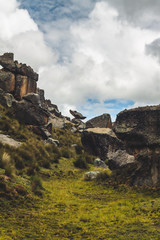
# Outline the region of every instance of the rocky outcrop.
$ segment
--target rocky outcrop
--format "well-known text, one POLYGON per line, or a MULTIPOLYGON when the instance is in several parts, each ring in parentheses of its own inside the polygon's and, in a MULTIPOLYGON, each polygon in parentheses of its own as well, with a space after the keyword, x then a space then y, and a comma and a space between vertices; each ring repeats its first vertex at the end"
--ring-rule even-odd
POLYGON ((45 125, 48 123, 49 115, 49 113, 39 105, 39 98, 38 96, 31 93, 26 96, 20 101, 13 101, 13 106, 15 113, 16 118, 21 122, 28 125, 44 126, 45 125))
POLYGON ((84 149, 89 153, 99 157, 103 160, 106 160, 109 151, 114 152, 118 150, 119 149, 124 149, 124 146, 121 140, 118 139, 115 134, 111 129, 107 128, 90 128, 92 129, 87 129, 81 133, 81 139, 84 149))
POLYGON ((90 120, 86 122, 86 128, 99 128, 97 127, 102 128, 112 128, 112 124, 110 115, 106 113, 107 114, 104 114, 100 116, 93 118, 90 120))
POLYGON ((13 53, 6 53, 1 56, 0 57, 0 64, 3 68, 0 71, 0 88, 4 90, 4 91, 8 93, 12 93, 15 98, 16 99, 21 101, 22 97, 28 93, 32 93, 30 92, 36 93, 37 84, 38 78, 38 74, 33 71, 33 69, 25 64, 19 63, 16 61, 14 61, 14 57, 13 53))
POLYGON ((76 111, 70 110, 70 112, 74 117, 74 118, 78 119, 82 119, 82 120, 86 118, 85 116, 84 116, 80 113, 76 111))
POLYGON ((134 156, 133 155, 129 155, 126 151, 127 150, 118 150, 115 152, 111 152, 111 150, 108 154, 108 165, 111 170, 120 169, 125 168, 129 166, 133 166, 133 164, 136 168, 137 164, 137 163, 134 156))
POLYGON ((156 106, 144 107, 141 107, 137 108, 123 111, 117 115, 117 118, 115 123, 114 130, 118 138, 122 140, 130 151, 135 154, 145 148, 153 148, 160 147, 160 105, 156 106))
POLYGON ((7 107, 12 107, 12 105, 13 99, 14 99, 12 94, 8 93, 5 93, 0 87, 0 104, 3 105, 3 106, 9 108, 7 107))
POLYGON ((137 185, 160 186, 160 126, 160 105, 157 106, 143 107, 127 110, 124 111, 118 114, 117 118, 115 123, 114 130, 118 138, 122 140, 124 143, 128 152, 131 154, 133 154, 138 162, 138 167, 134 173, 133 171, 132 178, 132 184, 137 185))

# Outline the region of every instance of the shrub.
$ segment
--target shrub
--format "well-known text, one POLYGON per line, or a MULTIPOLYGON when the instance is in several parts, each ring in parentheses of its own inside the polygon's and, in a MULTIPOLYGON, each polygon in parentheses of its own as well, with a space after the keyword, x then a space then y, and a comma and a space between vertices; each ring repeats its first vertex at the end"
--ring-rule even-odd
POLYGON ((42 183, 42 179, 37 175, 36 175, 32 177, 31 181, 32 187, 32 191, 35 192, 43 189, 42 183))
POLYGON ((83 149, 82 145, 78 144, 75 146, 76 154, 82 154, 83 149))
POLYGON ((112 172, 111 171, 110 169, 106 169, 106 170, 99 172, 96 177, 96 181, 100 182, 104 182, 105 181, 110 177, 112 172))
POLYGON ((9 165, 5 166, 5 175, 9 177, 13 177, 15 174, 15 170, 14 165, 13 167, 10 163, 9 165))
POLYGON ((75 161, 74 162, 74 166, 78 168, 85 169, 89 169, 89 167, 87 163, 84 155, 79 155, 75 161))

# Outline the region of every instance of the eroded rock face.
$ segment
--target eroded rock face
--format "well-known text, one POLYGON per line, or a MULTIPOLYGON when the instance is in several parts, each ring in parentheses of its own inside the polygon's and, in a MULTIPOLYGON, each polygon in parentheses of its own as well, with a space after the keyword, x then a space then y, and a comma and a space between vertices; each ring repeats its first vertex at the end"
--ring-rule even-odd
POLYGON ((99 157, 103 160, 105 160, 107 159, 107 155, 109 151, 114 152, 119 149, 124 149, 124 146, 122 142, 117 138, 115 134, 111 129, 107 128, 91 128, 84 131, 83 131, 81 135, 81 139, 84 149, 89 153, 99 157))
POLYGON ((118 138, 122 140, 124 143, 128 152, 131 154, 133 154, 138 162, 138 167, 134 173, 133 171, 132 178, 132 182, 134 185, 160 186, 160 105, 157 106, 143 107, 127 110, 124 111, 118 114, 117 118, 115 123, 114 130, 118 138))
POLYGON ((32 125, 43 126, 47 124, 48 123, 49 115, 47 111, 46 111, 38 105, 35 105, 32 103, 24 99, 20 101, 15 101, 13 102, 13 106, 15 113, 17 119, 21 122, 28 125, 32 125))
POLYGON ((133 153, 144 148, 148 147, 152 148, 158 146, 160 147, 160 105, 157 106, 143 107, 127 110, 124 111, 118 114, 114 127, 114 130, 118 138, 124 141, 125 144, 133 153))
POLYGON ((20 64, 16 61, 14 61, 14 55, 11 53, 5 53, 4 55, 0 56, 0 65, 4 68, 0 70, 0 88, 2 88, 5 92, 12 93, 14 97, 18 100, 21 100, 24 95, 31 92, 36 93, 37 84, 38 78, 38 74, 33 71, 33 69, 25 64, 20 64))
POLYGON ((86 128, 99 128, 97 127, 102 128, 112 128, 112 124, 110 115, 106 113, 107 114, 104 114, 100 116, 98 116, 86 122, 86 128))
POLYGON ((125 168, 129 166, 134 165, 136 166, 137 163, 134 156, 127 153, 126 150, 118 150, 115 152, 109 152, 108 155, 108 165, 111 170, 119 169, 121 168, 125 168))

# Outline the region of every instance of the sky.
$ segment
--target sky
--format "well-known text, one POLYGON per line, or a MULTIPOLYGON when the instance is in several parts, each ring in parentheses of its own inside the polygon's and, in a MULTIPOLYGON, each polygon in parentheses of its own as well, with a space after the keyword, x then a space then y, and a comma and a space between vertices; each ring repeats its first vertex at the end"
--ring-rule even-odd
POLYGON ((159 104, 160 92, 160 0, 154 0, 77 0, 0 0, 0 20, 1 24, 0 33, 0 54, 7 52, 14 52, 15 58, 19 61, 31 66, 39 75, 38 87, 45 89, 45 97, 57 105, 63 114, 69 116, 69 109, 80 111, 88 119, 106 113, 111 114, 113 122, 117 114, 122 110, 139 106, 159 104))

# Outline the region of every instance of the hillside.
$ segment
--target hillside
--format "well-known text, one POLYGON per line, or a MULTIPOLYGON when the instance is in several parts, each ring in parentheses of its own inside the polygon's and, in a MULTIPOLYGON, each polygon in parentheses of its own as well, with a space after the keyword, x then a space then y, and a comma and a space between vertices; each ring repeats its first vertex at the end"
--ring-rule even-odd
POLYGON ((159 159, 159 134, 158 136, 159 107, 145 107, 121 112, 113 126, 109 114, 104 114, 89 121, 85 125, 82 121, 85 117, 76 111, 69 110, 74 117, 72 120, 62 115, 56 105, 45 99, 43 90, 37 88, 38 76, 31 67, 13 60, 13 54, 7 53, 0 57, 0 64, 4 67, 0 72, 0 192, 0 240, 22 239, 26 240, 87 239, 93 240, 98 239, 131 239, 140 240, 159 239, 160 233, 160 196, 158 163, 159 159), (89 128, 85 129, 87 124, 89 128))

